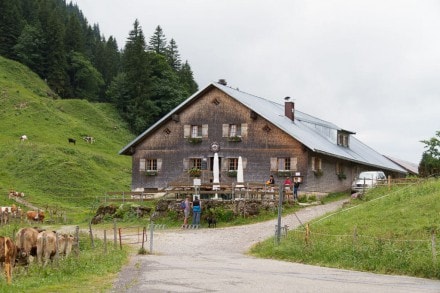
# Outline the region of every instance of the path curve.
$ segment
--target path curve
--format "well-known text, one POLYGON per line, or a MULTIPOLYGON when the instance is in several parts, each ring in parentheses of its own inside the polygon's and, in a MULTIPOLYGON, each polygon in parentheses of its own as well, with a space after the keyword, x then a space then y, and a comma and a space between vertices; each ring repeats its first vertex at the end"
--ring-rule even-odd
MULTIPOLYGON (((174 230, 155 231, 153 255, 137 255, 132 257, 130 263, 120 272, 111 292, 244 292, 364 292, 385 293, 417 292, 436 293, 440 292, 440 281, 400 276, 393 276, 334 269, 268 259, 260 259, 244 254, 253 244, 273 236, 276 220, 243 226, 225 228, 189 230, 174 229, 174 230)), ((295 214, 283 217, 282 224, 294 228, 317 217, 340 208, 343 201, 303 208, 295 214)))

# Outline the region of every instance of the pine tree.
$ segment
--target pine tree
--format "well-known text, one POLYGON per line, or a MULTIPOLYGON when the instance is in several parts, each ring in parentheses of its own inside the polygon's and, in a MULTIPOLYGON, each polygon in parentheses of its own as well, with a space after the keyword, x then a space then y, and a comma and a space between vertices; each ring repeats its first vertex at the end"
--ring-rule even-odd
POLYGON ((178 51, 178 47, 174 39, 172 38, 167 48, 166 53, 167 59, 171 67, 176 71, 177 71, 180 69, 181 65, 180 55, 178 51))
POLYGON ((180 82, 188 92, 188 95, 192 95, 194 93, 198 90, 198 86, 194 79, 193 74, 193 73, 189 64, 188 61, 185 61, 178 73, 180 82))
POLYGON ((19 14, 18 2, 7 0, 0 0, 0 55, 12 59, 16 57, 14 53, 13 47, 16 43, 21 33, 22 27, 24 26, 22 20, 20 13, 19 14))
POLYGON ((163 32, 161 27, 158 25, 153 35, 150 39, 149 44, 149 50, 154 52, 158 54, 166 56, 167 52, 167 43, 166 38, 163 32))

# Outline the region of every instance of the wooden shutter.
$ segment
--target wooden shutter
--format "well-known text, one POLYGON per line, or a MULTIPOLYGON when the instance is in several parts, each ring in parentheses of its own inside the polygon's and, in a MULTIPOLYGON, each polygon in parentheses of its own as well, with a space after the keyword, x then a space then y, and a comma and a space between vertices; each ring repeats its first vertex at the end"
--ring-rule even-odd
POLYGON ((315 157, 311 157, 311 167, 312 171, 313 171, 317 170, 315 168, 315 157))
POLYGON ((208 136, 208 124, 203 124, 202 127, 202 136, 203 138, 207 138, 208 136))
POLYGON ((157 171, 161 171, 162 167, 162 159, 157 159, 157 171))
POLYGON ((247 137, 248 131, 248 124, 246 123, 242 123, 241 126, 241 136, 243 137, 247 137))
POLYGON ((139 162, 139 171, 145 171, 146 166, 145 163, 146 165, 146 160, 144 159, 140 159, 139 162))
POLYGON ((184 125, 184 138, 186 138, 190 137, 191 131, 191 125, 184 125))
POLYGON ((322 170, 322 160, 320 157, 318 160, 318 170, 322 170))
POLYGON ((189 160, 188 158, 184 158, 183 161, 183 170, 188 170, 189 168, 189 160))
POLYGON ((221 161, 221 170, 224 171, 228 171, 229 169, 229 159, 223 158, 221 161))
POLYGON ((222 129, 222 137, 228 137, 229 135, 229 124, 223 124, 222 129))
POLYGON ((290 162, 291 166, 290 167, 291 171, 296 171, 297 169, 297 159, 296 157, 292 157, 290 158, 290 162))
POLYGON ((246 169, 247 163, 247 158, 242 158, 243 169, 246 169))
POLYGON ((272 157, 271 159, 270 157, 270 171, 277 171, 277 159, 276 157, 272 157))

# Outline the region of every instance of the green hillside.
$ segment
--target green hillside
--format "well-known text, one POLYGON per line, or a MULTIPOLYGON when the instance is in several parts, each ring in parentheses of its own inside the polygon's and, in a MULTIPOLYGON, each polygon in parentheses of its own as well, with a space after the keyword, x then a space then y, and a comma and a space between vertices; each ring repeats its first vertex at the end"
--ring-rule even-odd
POLYGON ((413 185, 394 187, 390 190, 386 187, 376 188, 368 192, 364 200, 355 199, 342 210, 313 221, 309 225, 310 236, 305 243, 305 231, 304 227, 291 231, 286 239, 279 245, 274 244, 274 239, 267 240, 257 245, 252 249, 252 253, 262 257, 273 258, 316 265, 388 274, 408 275, 427 278, 440 279, 440 212, 440 181, 436 179, 428 179, 413 185))
POLYGON ((91 103, 85 100, 76 99, 64 100, 58 99, 38 76, 19 63, 0 57, 0 193, 1 204, 8 204, 8 191, 12 189, 25 193, 25 199, 37 206, 57 205, 68 213, 71 213, 90 208, 95 201, 95 197, 104 195, 105 191, 129 190, 131 179, 131 158, 118 155, 118 151, 133 138, 112 106, 108 104, 91 103), (83 140, 83 136, 93 136, 97 141, 90 145, 83 140), (76 138, 76 145, 68 143, 68 138, 76 138), (26 135, 29 139, 23 142, 19 139, 21 135, 26 135))

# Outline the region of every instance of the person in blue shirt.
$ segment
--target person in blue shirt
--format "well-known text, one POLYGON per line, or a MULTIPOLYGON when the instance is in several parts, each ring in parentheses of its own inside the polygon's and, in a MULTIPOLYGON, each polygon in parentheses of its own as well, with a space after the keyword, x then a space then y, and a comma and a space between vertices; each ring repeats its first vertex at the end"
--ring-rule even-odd
POLYGON ((196 228, 198 228, 200 225, 200 219, 202 207, 201 205, 201 201, 199 200, 197 196, 196 196, 194 201, 193 202, 193 220, 192 225, 196 228))

